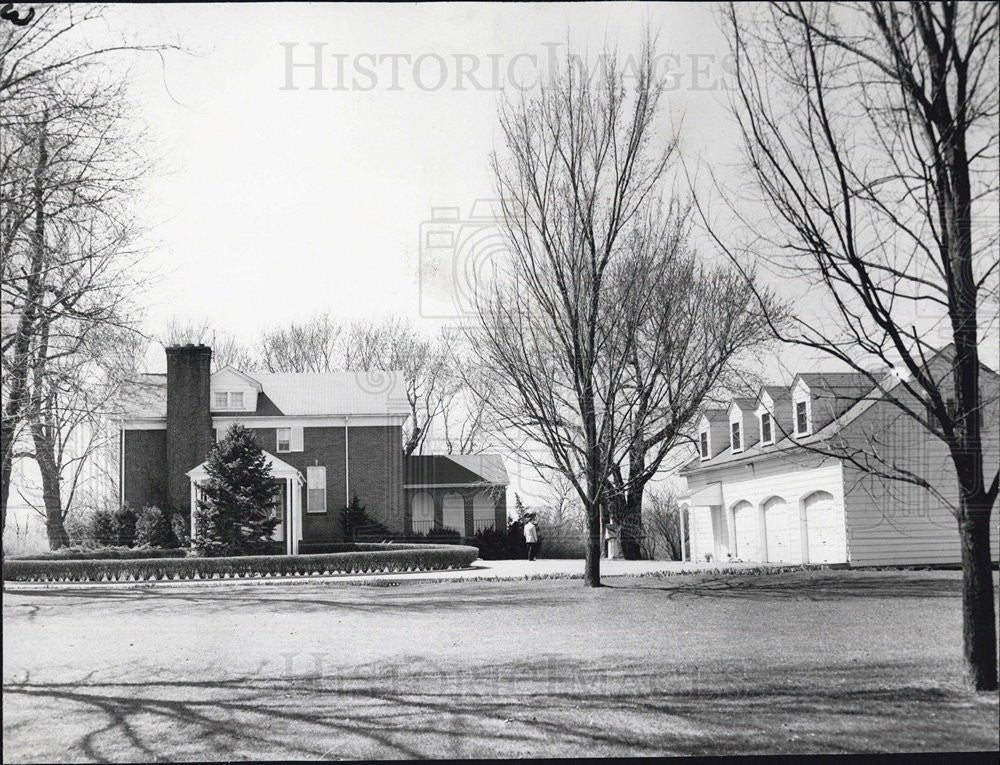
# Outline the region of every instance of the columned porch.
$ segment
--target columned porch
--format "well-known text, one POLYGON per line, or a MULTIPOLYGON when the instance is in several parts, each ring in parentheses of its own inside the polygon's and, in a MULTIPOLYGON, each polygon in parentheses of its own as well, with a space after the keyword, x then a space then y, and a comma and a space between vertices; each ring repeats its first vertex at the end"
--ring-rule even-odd
MULTIPOLYGON (((271 473, 276 485, 276 498, 279 502, 276 509, 280 514, 282 523, 276 528, 273 539, 284 542, 285 554, 297 554, 302 537, 302 487, 305 483, 302 475, 299 471, 265 450, 264 455, 271 468, 271 473)), ((186 473, 190 480, 191 504, 191 525, 192 537, 195 533, 195 510, 202 493, 199 485, 208 478, 204 462, 186 473)))

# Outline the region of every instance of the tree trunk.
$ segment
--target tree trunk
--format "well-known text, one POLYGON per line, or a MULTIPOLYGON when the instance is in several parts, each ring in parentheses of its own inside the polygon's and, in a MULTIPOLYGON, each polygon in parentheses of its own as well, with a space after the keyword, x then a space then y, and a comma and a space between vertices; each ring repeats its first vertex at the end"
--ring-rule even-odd
POLYGON ((585 552, 585 567, 584 578, 586 586, 595 587, 601 587, 600 577, 601 539, 601 524, 600 507, 598 503, 593 501, 586 507, 587 538, 585 552))
POLYGON ((621 517, 619 518, 621 547, 624 558, 628 560, 642 560, 642 540, 643 532, 641 511, 643 490, 643 486, 637 486, 632 488, 627 492, 621 507, 621 517))
POLYGON ((963 580, 963 645, 968 683, 977 691, 997 691, 998 685, 997 642, 996 617, 990 547, 989 509, 975 508, 972 513, 963 513, 964 519, 959 522, 961 545, 963 580))
POLYGON ((61 490, 59 470, 53 455, 52 445, 41 431, 41 426, 34 425, 32 429, 34 437, 36 458, 42 482, 42 495, 45 511, 47 536, 51 551, 70 546, 70 541, 64 526, 64 519, 61 500, 61 490))

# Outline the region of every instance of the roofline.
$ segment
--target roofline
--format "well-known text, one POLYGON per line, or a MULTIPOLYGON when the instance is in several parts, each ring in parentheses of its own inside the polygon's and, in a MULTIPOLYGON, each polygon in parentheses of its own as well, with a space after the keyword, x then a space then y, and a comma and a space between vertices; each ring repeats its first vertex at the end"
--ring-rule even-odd
POLYGON ((403 489, 446 488, 472 488, 476 487, 509 486, 509 480, 501 482, 484 481, 479 482, 457 483, 442 483, 420 484, 403 484, 403 489))
MULTIPOLYGON (((295 419, 322 419, 360 417, 408 417, 410 413, 396 412, 368 412, 362 413, 304 414, 264 415, 258 415, 251 412, 239 413, 211 413, 212 419, 256 420, 270 420, 277 421, 295 419)), ((122 425, 137 424, 166 424, 167 417, 122 417, 122 425)))
POLYGON ((227 364, 226 366, 218 370, 210 376, 212 377, 226 371, 231 371, 254 385, 258 393, 263 392, 262 384, 257 380, 253 378, 244 372, 235 368, 231 364, 227 364))

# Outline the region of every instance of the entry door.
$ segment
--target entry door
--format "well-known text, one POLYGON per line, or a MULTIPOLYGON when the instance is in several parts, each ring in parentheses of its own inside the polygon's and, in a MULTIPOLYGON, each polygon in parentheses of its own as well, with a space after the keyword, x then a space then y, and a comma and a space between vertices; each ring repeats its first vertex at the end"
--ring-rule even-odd
POLYGON ((786 502, 780 498, 773 498, 764 505, 765 536, 767 551, 767 562, 774 562, 790 561, 791 548, 789 536, 789 526, 786 502))
POLYGON ((844 529, 832 496, 826 492, 817 492, 806 498, 804 504, 807 532, 809 563, 837 563, 846 561, 846 549, 844 529))
POLYGON ((285 481, 279 481, 276 486, 273 498, 276 504, 272 506, 271 514, 279 519, 279 522, 272 533, 272 540, 277 541, 285 541, 286 513, 287 504, 285 494, 285 481))
POLYGON ((736 543, 736 556, 744 560, 754 560, 758 558, 758 534, 756 516, 753 506, 748 502, 741 502, 733 508, 734 524, 736 543))

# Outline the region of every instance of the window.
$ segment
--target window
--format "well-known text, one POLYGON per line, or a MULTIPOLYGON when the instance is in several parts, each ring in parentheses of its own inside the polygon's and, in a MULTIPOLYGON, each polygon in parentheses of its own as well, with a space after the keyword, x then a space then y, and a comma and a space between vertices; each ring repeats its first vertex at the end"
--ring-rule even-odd
POLYGON ((307 469, 307 513, 326 513, 326 468, 323 466, 309 466, 307 469))
POLYGON ((735 422, 731 424, 731 444, 733 452, 741 450, 740 423, 735 422))
POLYGON ((807 402, 796 402, 796 431, 799 435, 808 432, 807 402))
POLYGON ((241 391, 220 391, 214 393, 214 409, 218 410, 233 409, 240 410, 244 408, 244 393, 241 391))
POLYGON ((700 432, 700 453, 702 459, 708 459, 710 455, 709 450, 709 437, 707 431, 700 432))
POLYGON ((765 444, 772 442, 772 426, 771 415, 767 412, 761 413, 761 442, 765 444))
POLYGON ((276 447, 279 453, 291 451, 291 428, 280 428, 276 430, 277 437, 276 438, 277 442, 276 447))

